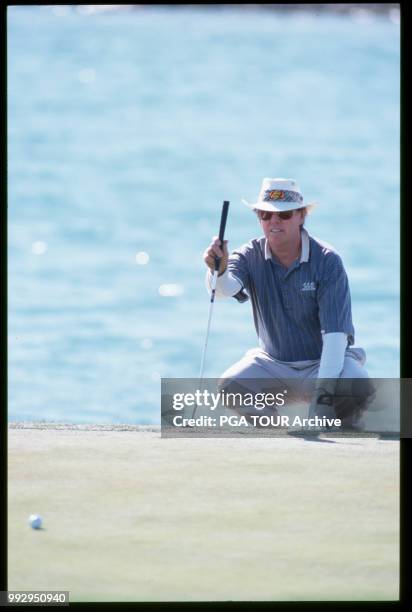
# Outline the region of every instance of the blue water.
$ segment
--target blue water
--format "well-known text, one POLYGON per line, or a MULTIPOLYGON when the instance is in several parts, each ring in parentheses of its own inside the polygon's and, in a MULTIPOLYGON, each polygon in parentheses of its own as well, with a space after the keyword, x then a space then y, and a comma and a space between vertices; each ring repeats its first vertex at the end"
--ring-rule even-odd
MULTIPOLYGON (((159 423, 161 377, 197 377, 210 306, 204 285, 203 251, 217 231, 222 200, 231 200, 227 234, 232 249, 261 234, 254 216, 240 201, 255 199, 264 176, 295 177, 307 200, 316 200, 319 206, 306 222, 310 233, 334 245, 345 262, 350 282, 357 345, 365 347, 369 374, 375 377, 398 377, 399 369, 399 22, 393 18, 364 14, 341 16, 302 13, 282 14, 266 10, 158 7, 90 14, 80 7, 8 7, 8 64, 9 418, 110 423, 159 423)), ((215 377, 256 344, 250 305, 227 300, 215 303, 205 375, 215 377)))

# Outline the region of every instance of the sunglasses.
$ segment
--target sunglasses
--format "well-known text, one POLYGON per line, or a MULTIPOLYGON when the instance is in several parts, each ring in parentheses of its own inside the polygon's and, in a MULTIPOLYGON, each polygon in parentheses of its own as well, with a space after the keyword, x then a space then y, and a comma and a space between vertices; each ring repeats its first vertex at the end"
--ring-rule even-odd
POLYGON ((289 220, 293 216, 294 210, 285 211, 277 212, 258 210, 257 211, 257 212, 259 219, 263 221, 267 221, 271 219, 274 214, 278 215, 279 220, 289 220))

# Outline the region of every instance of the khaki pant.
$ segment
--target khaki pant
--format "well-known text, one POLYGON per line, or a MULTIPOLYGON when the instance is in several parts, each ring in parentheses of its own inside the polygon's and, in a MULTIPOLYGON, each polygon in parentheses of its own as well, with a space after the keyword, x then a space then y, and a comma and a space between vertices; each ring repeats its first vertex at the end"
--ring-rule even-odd
MULTIPOLYGON (((275 359, 260 348, 255 348, 247 351, 243 358, 228 368, 221 376, 219 380, 219 389, 228 392, 250 392, 254 393, 267 392, 276 393, 287 389, 288 395, 288 400, 292 402, 311 401, 315 387, 320 364, 320 360, 309 360, 293 362, 283 362, 275 359)), ((343 368, 339 379, 368 379, 368 374, 364 366, 366 359, 365 351, 360 347, 346 349, 343 368)), ((347 384, 349 395, 353 386, 353 380, 348 380, 347 384)), ((345 385, 339 384, 345 393, 345 385)))

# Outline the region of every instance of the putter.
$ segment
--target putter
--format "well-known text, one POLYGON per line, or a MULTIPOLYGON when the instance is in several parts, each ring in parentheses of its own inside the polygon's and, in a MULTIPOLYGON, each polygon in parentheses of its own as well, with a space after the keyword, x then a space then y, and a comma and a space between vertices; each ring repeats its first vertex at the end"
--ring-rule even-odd
MULTIPOLYGON (((209 312, 206 335, 205 341, 202 353, 199 377, 199 389, 203 380, 205 363, 205 359, 212 317, 213 307, 215 298, 216 286, 221 259, 220 257, 216 256, 215 259, 215 268, 211 282, 211 294, 209 312)), ((229 201, 224 201, 223 203, 220 223, 219 236, 221 243, 222 250, 229 205, 229 201)), ((197 406, 195 405, 192 415, 193 419, 196 412, 197 406)))

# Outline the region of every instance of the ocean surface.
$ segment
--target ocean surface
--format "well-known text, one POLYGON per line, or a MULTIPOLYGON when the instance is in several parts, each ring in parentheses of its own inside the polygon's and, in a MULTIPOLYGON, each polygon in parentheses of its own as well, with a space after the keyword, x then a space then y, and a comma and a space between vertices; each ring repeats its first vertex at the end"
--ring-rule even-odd
MULTIPOLYGON (((8 6, 8 392, 10 420, 52 420, 77 423, 160 423, 160 377, 197 377, 210 307, 204 283, 203 252, 218 230, 222 200, 231 200, 226 234, 231 249, 261 235, 255 216, 240 201, 256 199, 263 177, 295 177, 306 199, 319 203, 306 222, 309 233, 334 245, 343 259, 350 282, 356 345, 366 349, 368 373, 374 377, 399 377, 399 265, 399 113, 400 29, 397 9, 382 17, 361 10, 346 15, 209 7, 149 7, 104 12, 85 6, 8 6)), ((228 300, 215 302, 204 376, 216 377, 257 343, 250 305, 228 300)))

